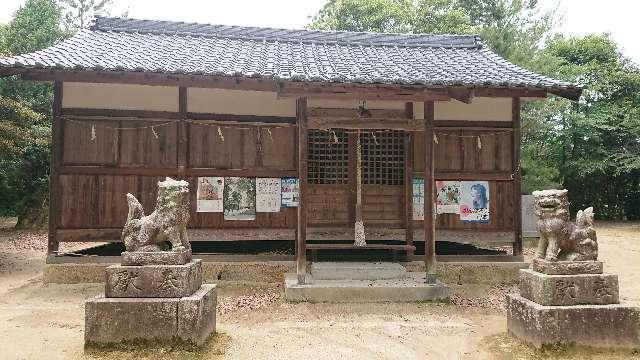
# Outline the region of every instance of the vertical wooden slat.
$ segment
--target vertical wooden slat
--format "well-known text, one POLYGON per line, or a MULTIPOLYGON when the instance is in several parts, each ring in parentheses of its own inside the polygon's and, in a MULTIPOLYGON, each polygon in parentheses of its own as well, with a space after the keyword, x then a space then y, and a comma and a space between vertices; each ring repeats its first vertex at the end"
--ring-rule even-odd
POLYGON ((424 221, 425 243, 425 256, 426 282, 433 285, 436 281, 435 235, 435 226, 433 213, 434 195, 434 166, 433 141, 434 101, 424 102, 424 117, 425 129, 424 134, 425 156, 424 189, 424 221))
MULTIPOLYGON (((413 170, 413 145, 413 134, 410 132, 405 132, 404 141, 404 211, 405 241, 407 245, 413 245, 413 199, 412 192, 413 170)), ((413 119, 413 103, 408 101, 405 105, 405 112, 408 119, 413 119)), ((414 254, 414 250, 407 250, 406 255, 408 258, 414 254)))
POLYGON ((512 131, 513 141, 512 169, 513 177, 513 202, 514 220, 513 222, 514 230, 513 256, 522 256, 522 226, 521 203, 521 172, 520 168, 521 146, 521 124, 520 113, 521 105, 520 98, 514 97, 512 101, 513 133, 512 131))
POLYGON ((187 133, 187 124, 185 120, 187 117, 187 87, 179 87, 179 106, 180 120, 177 127, 177 165, 180 179, 185 179, 188 159, 188 149, 189 147, 187 133))
POLYGON ((307 123, 307 97, 302 97, 297 99, 297 107, 298 145, 298 167, 299 189, 298 221, 297 226, 297 247, 296 251, 297 267, 297 276, 299 284, 304 284, 306 275, 306 236, 307 216, 306 212, 307 208, 307 143, 308 134, 307 123))
POLYGON ((357 148, 358 134, 350 132, 348 135, 348 152, 347 156, 348 160, 348 169, 347 173, 348 177, 348 184, 349 192, 347 205, 348 221, 350 224, 354 224, 356 220, 356 183, 357 185, 356 178, 357 166, 356 162, 357 154, 357 148))
POLYGON ((64 128, 62 125, 61 113, 63 92, 63 83, 60 81, 54 81, 54 88, 52 138, 52 150, 50 158, 49 193, 49 214, 48 229, 49 227, 47 252, 50 254, 57 252, 59 247, 59 243, 56 237, 56 232, 60 222, 60 198, 59 177, 58 172, 63 156, 63 146, 64 128))

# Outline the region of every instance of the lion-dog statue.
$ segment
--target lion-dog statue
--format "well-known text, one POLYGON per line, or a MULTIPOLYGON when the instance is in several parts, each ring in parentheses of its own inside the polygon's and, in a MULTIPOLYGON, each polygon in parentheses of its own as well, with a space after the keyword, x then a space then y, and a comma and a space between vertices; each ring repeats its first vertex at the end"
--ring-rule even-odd
POLYGON ((585 261, 597 259, 598 248, 596 234, 594 227, 594 215, 592 207, 577 212, 575 224, 570 221, 569 204, 566 190, 545 190, 532 192, 535 199, 535 212, 538 217, 537 227, 540 237, 536 257, 550 261, 585 261))
POLYGON ((171 245, 171 251, 177 252, 191 249, 186 229, 190 214, 189 184, 185 181, 177 181, 167 177, 165 181, 158 182, 158 191, 156 207, 152 213, 145 216, 142 206, 135 196, 129 193, 126 195, 129 209, 127 219, 122 234, 122 238, 127 251, 140 251, 144 252, 155 251, 164 251, 168 241, 171 245))

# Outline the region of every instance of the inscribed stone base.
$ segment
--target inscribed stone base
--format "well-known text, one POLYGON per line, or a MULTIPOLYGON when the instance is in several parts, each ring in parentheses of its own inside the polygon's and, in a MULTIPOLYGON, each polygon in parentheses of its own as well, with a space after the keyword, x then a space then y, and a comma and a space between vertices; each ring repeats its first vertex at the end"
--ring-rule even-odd
POLYGON ((190 249, 179 252, 168 251, 156 252, 146 252, 140 251, 130 252, 126 251, 121 254, 121 265, 181 265, 189 263, 192 259, 192 251, 190 249))
POLYGON ((159 341, 177 339, 201 345, 215 331, 216 319, 216 292, 215 285, 205 284, 191 296, 180 298, 105 298, 103 294, 89 300, 85 304, 85 344, 103 344, 142 340, 159 341))
POLYGON ((131 266, 113 265, 106 268, 107 281, 105 287, 105 293, 106 297, 128 297, 135 298, 140 297, 157 298, 182 297, 189 296, 199 289, 202 282, 201 260, 194 260, 189 263, 184 265, 157 265, 131 266))
POLYGON ((574 344, 594 347, 617 348, 640 348, 640 308, 625 304, 558 306, 544 306, 535 303, 518 295, 508 294, 507 299, 507 325, 509 333, 538 348, 560 344, 574 344))
POLYGON ((613 304, 618 303, 619 294, 618 279, 617 275, 611 274, 591 274, 569 275, 550 275, 544 274, 527 269, 522 269, 520 272, 520 295, 525 298, 542 305, 567 305, 590 304, 613 304))
POLYGON ((532 261, 531 267, 534 271, 550 275, 564 275, 587 274, 603 274, 603 263, 600 261, 549 261, 537 258, 532 261))

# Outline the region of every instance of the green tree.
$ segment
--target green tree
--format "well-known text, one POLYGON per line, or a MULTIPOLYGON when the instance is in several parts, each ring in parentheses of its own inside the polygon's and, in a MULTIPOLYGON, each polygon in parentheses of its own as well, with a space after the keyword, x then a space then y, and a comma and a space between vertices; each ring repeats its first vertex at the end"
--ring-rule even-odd
POLYGON ((82 29, 88 26, 91 20, 96 16, 108 15, 108 8, 113 2, 113 0, 59 0, 64 9, 64 22, 67 29, 82 29))
MULTIPOLYGON (((20 226, 34 225, 39 226, 45 224, 47 196, 49 147, 52 99, 52 90, 50 85, 25 82, 14 76, 0 79, 0 195, 0 215, 18 215, 20 226)), ((67 35, 60 27, 62 14, 60 8, 54 0, 27 0, 14 14, 13 19, 0 30, 0 52, 4 56, 36 51, 52 45, 61 40, 67 35)))
POLYGON ((640 162, 640 68, 622 55, 615 42, 606 35, 591 35, 579 38, 566 38, 558 36, 550 40, 547 47, 535 59, 540 71, 552 76, 576 83, 586 87, 581 102, 572 102, 559 98, 552 98, 543 103, 530 104, 532 116, 523 119, 524 124, 536 123, 524 132, 526 139, 524 152, 539 159, 543 163, 558 170, 558 177, 571 194, 573 211, 589 206, 595 206, 597 215, 601 218, 620 219, 640 219, 640 162))

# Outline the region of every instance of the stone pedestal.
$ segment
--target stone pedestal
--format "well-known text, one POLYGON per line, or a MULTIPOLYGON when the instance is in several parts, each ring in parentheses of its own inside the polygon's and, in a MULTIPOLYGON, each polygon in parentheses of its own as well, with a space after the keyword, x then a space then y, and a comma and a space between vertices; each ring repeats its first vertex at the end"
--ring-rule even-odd
POLYGON ((537 347, 558 344, 575 344, 600 347, 617 347, 634 348, 640 346, 640 308, 620 303, 618 297, 619 292, 617 275, 602 274, 602 263, 597 261, 566 261, 552 262, 536 259, 532 264, 532 269, 520 269, 520 295, 507 295, 507 325, 510 333, 537 347))
POLYGON ((123 263, 144 265, 114 265, 106 268, 106 278, 105 293, 87 301, 85 305, 85 344, 95 343, 101 344, 140 340, 182 340, 200 345, 215 331, 216 315, 216 285, 202 284, 202 271, 201 260, 191 260, 191 251, 187 253, 152 253, 147 259, 139 253, 130 253, 123 257, 123 263))

